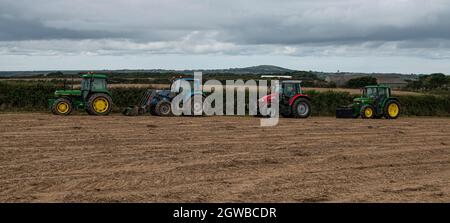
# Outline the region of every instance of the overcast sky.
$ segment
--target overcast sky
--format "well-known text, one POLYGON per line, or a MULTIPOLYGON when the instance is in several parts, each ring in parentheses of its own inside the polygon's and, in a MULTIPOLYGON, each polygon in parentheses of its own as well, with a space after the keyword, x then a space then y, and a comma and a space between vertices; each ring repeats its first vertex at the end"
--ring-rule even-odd
POLYGON ((333 71, 426 73, 439 72, 450 74, 450 1, 444 0, 261 0, 121 0, 0 0, 0 70, 36 70, 83 69, 142 69, 157 68, 170 69, 225 68, 270 64, 300 70, 333 71))

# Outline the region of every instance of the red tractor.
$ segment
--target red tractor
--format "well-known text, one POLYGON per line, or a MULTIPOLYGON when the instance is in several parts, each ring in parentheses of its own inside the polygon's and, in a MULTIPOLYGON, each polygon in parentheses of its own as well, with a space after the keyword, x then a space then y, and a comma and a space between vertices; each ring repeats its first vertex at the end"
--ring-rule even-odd
POLYGON ((272 86, 272 92, 276 92, 265 96, 260 99, 260 102, 266 104, 268 109, 272 109, 270 107, 271 100, 276 98, 276 94, 279 94, 279 109, 280 115, 284 117, 303 118, 308 118, 311 113, 311 100, 309 96, 303 93, 300 80, 281 80, 277 86, 272 86))

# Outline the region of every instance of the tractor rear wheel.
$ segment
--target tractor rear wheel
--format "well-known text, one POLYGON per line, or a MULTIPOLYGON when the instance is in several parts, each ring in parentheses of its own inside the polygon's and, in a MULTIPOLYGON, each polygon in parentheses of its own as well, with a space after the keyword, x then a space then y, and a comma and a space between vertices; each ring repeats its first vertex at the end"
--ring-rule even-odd
POLYGON ((399 117, 400 113, 400 109, 401 109, 400 105, 397 101, 393 100, 389 100, 386 104, 385 109, 385 117, 388 119, 395 119, 399 117))
POLYGON ((100 93, 96 93, 98 94, 93 94, 89 99, 87 105, 87 109, 89 114, 98 115, 107 115, 111 112, 112 108, 112 100, 110 96, 106 94, 100 93))
POLYGON ((307 118, 310 116, 311 112, 311 106, 310 101, 304 98, 299 98, 293 103, 292 110, 292 116, 295 118, 307 118))
POLYGON ((64 115, 64 116, 68 115, 73 111, 73 107, 71 102, 68 99, 64 98, 58 98, 54 103, 51 109, 52 113, 56 115, 64 115))
POLYGON ((156 115, 161 116, 172 116, 172 112, 171 103, 166 101, 159 101, 155 107, 155 111, 156 115))
POLYGON ((361 118, 366 119, 371 119, 375 117, 375 108, 374 110, 373 106, 369 105, 366 105, 362 107, 360 113, 361 118))

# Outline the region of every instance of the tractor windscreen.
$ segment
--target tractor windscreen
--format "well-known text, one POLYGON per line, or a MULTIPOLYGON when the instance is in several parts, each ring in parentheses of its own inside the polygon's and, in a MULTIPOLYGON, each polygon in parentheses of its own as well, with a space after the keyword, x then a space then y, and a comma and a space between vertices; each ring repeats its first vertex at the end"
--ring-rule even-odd
POLYGON ((93 79, 92 88, 93 91, 104 91, 106 88, 106 80, 104 79, 93 79))
POLYGON ((268 93, 277 93, 281 92, 281 84, 276 84, 278 85, 273 85, 269 88, 271 89, 268 89, 268 93))
POLYGON ((377 94, 377 89, 375 88, 364 88, 363 92, 363 96, 365 97, 369 97, 376 96, 377 94))
POLYGON ((81 82, 81 90, 89 90, 89 80, 88 80, 84 78, 83 78, 81 82))

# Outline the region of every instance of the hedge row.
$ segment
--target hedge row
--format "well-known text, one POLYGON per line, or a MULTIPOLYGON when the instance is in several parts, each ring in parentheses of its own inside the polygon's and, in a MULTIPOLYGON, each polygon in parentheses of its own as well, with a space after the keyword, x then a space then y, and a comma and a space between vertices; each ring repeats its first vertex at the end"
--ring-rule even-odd
MULTIPOLYGON (((53 94, 57 87, 51 83, 35 83, 31 84, 4 82, 0 82, 0 111, 47 111, 47 100, 53 98, 53 94)), ((450 96, 441 96, 425 95, 415 96, 399 96, 402 106, 402 115, 425 116, 450 116, 450 96)), ((350 104, 356 95, 352 95, 346 92, 332 92, 334 91, 323 92, 309 91, 308 94, 312 97, 313 115, 318 116, 333 116, 335 112, 336 107, 343 105, 350 104)), ((115 111, 120 111, 121 109, 130 105, 137 104, 145 89, 139 88, 116 88, 111 90, 115 107, 115 111)))

